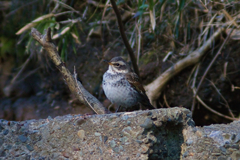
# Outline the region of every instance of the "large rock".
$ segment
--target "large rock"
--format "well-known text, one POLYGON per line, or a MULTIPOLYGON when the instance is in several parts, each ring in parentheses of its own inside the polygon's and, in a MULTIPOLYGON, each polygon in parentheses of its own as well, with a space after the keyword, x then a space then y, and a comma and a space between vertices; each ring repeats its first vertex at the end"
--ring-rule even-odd
POLYGON ((234 122, 228 125, 215 125, 204 127, 195 127, 189 110, 175 107, 170 109, 160 109, 156 110, 131 112, 103 115, 82 116, 80 115, 71 116, 71 115, 41 120, 33 120, 18 122, 12 122, 1 119, 0 126, 0 159, 85 159, 150 159, 219 159, 226 159, 232 157, 233 160, 239 158, 240 126, 239 122, 234 122))

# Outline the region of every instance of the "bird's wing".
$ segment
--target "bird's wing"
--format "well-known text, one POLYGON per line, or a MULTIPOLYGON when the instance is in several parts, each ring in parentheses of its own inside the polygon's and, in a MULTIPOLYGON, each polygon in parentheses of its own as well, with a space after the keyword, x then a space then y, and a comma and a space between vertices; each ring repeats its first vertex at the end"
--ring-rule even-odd
POLYGON ((150 103, 148 98, 146 94, 145 95, 145 90, 140 82, 139 78, 133 71, 132 73, 128 73, 125 75, 127 80, 134 89, 139 93, 140 93, 141 98, 140 102, 141 104, 149 109, 155 109, 150 103))
POLYGON ((131 86, 137 90, 139 92, 143 94, 145 94, 145 90, 141 83, 140 82, 139 78, 136 73, 132 72, 131 73, 127 73, 125 76, 127 81, 129 82, 131 86))

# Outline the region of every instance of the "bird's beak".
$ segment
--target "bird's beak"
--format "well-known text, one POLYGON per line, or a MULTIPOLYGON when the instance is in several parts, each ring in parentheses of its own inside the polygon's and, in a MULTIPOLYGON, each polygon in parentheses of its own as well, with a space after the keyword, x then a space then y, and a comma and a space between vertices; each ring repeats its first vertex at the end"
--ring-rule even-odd
POLYGON ((110 65, 112 65, 112 63, 106 60, 102 60, 105 62, 109 64, 110 65))

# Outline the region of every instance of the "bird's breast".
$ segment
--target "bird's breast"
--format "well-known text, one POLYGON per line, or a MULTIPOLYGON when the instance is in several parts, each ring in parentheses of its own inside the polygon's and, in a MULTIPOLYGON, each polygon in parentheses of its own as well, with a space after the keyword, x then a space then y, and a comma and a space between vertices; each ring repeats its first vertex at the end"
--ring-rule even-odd
POLYGON ((116 104, 119 105, 129 107, 127 106, 132 106, 136 104, 138 100, 138 95, 137 91, 134 90, 129 83, 125 78, 123 75, 113 75, 106 73, 105 73, 103 77, 103 89, 107 97, 111 102, 116 104))

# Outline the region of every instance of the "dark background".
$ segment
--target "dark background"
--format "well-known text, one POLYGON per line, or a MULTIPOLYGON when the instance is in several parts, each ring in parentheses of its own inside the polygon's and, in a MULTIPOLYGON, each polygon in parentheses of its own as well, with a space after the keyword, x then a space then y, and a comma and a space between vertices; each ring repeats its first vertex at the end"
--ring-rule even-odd
MULTIPOLYGON (((38 119, 69 114, 92 114, 93 112, 72 95, 59 72, 36 41, 31 38, 30 31, 32 25, 42 33, 50 26, 55 34, 60 37, 53 41, 58 46, 58 50, 68 69, 73 73, 74 66, 76 66, 78 77, 86 89, 99 99, 107 107, 111 104, 106 98, 101 87, 102 75, 107 69, 107 64, 103 63, 103 59, 109 60, 115 56, 123 56, 126 60, 130 60, 120 35, 116 18, 113 9, 104 1, 65 0, 58 4, 54 1, 36 0, 14 0, 0 2, 0 108, 0 119, 20 121, 30 119, 38 119), (51 13, 55 15, 46 18, 42 17, 51 13), (30 23, 40 17, 43 19, 34 23, 30 23), (22 28, 26 29, 22 31, 18 31, 22 28)), ((196 77, 195 87, 197 86, 208 66, 224 41, 232 27, 238 27, 240 19, 239 13, 240 9, 240 2, 231 1, 225 2, 217 1, 205 4, 205 1, 170 1, 159 1, 153 2, 120 0, 116 1, 122 16, 126 34, 138 58, 138 63, 142 80, 144 85, 149 84, 168 68, 198 48, 220 27, 229 27, 219 40, 213 43, 211 48, 197 65, 188 67, 168 82, 157 102, 157 108, 178 106, 191 109, 193 101, 193 93, 192 88, 195 73, 196 77), (149 14, 155 7, 155 16, 156 28, 152 31, 152 23, 149 14), (169 52, 173 53, 163 62, 164 58, 169 52), (141 33, 141 43, 138 44, 139 33, 141 33), (137 55, 138 46, 141 54, 137 55), (195 71, 198 64, 199 66, 198 72, 195 71), (235 23, 232 23, 231 18, 235 19, 235 23)), ((193 116, 196 125, 207 125, 215 123, 227 123, 233 121, 225 116, 238 118, 240 107, 240 53, 238 29, 234 29, 232 35, 223 48, 201 85, 198 95, 209 107, 223 115, 221 116, 208 110, 196 100, 193 116), (230 109, 234 116, 229 113, 230 109)))

